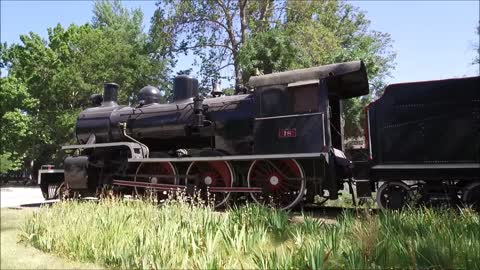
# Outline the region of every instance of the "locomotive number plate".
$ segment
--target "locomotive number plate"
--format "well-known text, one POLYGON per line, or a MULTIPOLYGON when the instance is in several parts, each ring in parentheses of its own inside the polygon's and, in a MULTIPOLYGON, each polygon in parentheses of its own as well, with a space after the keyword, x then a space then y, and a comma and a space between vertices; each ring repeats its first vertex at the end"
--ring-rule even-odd
POLYGON ((278 137, 281 138, 293 138, 297 136, 296 128, 293 128, 289 129, 279 129, 278 133, 278 137))

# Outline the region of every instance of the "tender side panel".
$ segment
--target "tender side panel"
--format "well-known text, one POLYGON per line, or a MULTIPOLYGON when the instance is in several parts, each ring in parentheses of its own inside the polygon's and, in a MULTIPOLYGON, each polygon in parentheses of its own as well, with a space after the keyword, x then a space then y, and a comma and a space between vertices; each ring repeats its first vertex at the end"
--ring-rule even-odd
POLYGON ((369 113, 371 144, 374 164, 433 164, 456 163, 480 163, 480 119, 479 115, 480 107, 480 77, 391 85, 385 91, 385 95, 370 106, 369 113))

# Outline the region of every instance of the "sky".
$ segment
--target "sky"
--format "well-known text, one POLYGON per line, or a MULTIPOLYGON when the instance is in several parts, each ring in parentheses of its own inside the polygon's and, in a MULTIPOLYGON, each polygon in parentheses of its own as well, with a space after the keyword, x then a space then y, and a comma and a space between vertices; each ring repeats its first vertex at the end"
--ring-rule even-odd
MULTIPOLYGON (((479 1, 349 1, 353 6, 357 6, 366 13, 366 17, 371 21, 371 30, 389 33, 393 41, 393 50, 398 54, 395 60, 396 66, 387 82, 391 83, 430 80, 480 75, 479 66, 471 64, 478 52, 473 49, 480 39, 475 30, 480 20, 479 16, 480 10, 479 1)), ((32 31, 44 37, 47 37, 47 28, 53 27, 58 23, 64 26, 72 24, 83 24, 91 21, 93 1, 23 1, 1 0, 1 41, 10 44, 20 42, 19 36, 32 31)), ((155 9, 155 1, 122 1, 127 8, 141 8, 144 14, 144 31, 148 31, 151 18, 155 9)), ((187 69, 193 66, 193 59, 191 55, 181 55, 176 70, 187 69)), ((193 68, 194 72, 199 69, 193 68)))

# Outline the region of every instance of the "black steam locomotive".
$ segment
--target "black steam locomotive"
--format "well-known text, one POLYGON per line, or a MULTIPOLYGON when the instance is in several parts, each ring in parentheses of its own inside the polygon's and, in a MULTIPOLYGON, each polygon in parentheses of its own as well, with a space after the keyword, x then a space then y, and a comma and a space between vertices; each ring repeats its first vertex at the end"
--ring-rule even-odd
MULTIPOLYGON (((342 100, 369 94, 369 87, 365 65, 360 61, 356 61, 252 77, 248 84, 252 89, 240 89, 236 95, 205 98, 198 94, 198 80, 187 76, 179 76, 174 79, 173 102, 159 105, 160 91, 150 85, 140 90, 136 107, 117 105, 118 84, 105 84, 103 96, 93 96, 93 106, 80 113, 76 126, 77 145, 63 146, 64 150, 74 152, 64 160, 64 181, 56 192, 62 196, 77 194, 84 196, 96 196, 106 187, 137 196, 154 195, 160 201, 167 196, 167 191, 182 190, 188 193, 199 192, 203 198, 212 200, 217 207, 247 192, 254 201, 288 209, 300 203, 318 202, 319 198, 336 199, 346 183, 356 183, 360 197, 370 196, 378 182, 385 182, 376 193, 380 207, 403 207, 415 188, 425 200, 439 198, 454 191, 465 190, 466 201, 478 200, 480 168, 479 142, 479 77, 447 81, 405 84, 388 86, 384 96, 367 108, 368 124, 369 160, 352 162, 345 156, 342 119, 342 100), (439 168, 448 178, 439 178, 439 168)), ((47 181, 41 188, 45 191, 48 185, 47 181)))
POLYGON ((186 76, 179 76, 174 79, 173 100, 170 104, 159 104, 160 92, 156 87, 148 86, 140 90, 138 104, 134 107, 117 105, 118 86, 114 84, 105 84, 103 97, 93 97, 94 106, 80 113, 76 126, 77 145, 70 145, 62 148, 76 152, 64 160, 65 183, 61 188, 87 196, 95 195, 104 186, 123 187, 123 191, 141 195, 152 190, 160 197, 165 196, 164 191, 174 190, 197 191, 203 196, 210 196, 217 207, 225 204, 232 194, 250 193, 252 199, 260 203, 272 204, 284 209, 291 208, 303 200, 313 202, 315 194, 335 200, 345 180, 351 178, 351 163, 342 152, 342 137, 341 100, 368 94, 369 88, 365 66, 362 62, 358 61, 252 77, 249 82, 250 89, 232 96, 204 98, 199 95, 197 79, 186 76))

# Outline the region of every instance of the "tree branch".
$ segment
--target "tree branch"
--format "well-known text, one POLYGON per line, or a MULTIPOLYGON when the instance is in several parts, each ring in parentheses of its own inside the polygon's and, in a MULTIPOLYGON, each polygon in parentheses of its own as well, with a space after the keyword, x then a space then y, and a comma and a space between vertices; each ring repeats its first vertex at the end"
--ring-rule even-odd
POLYGON ((232 47, 232 52, 235 56, 237 52, 237 44, 234 33, 233 32, 233 28, 231 14, 229 13, 227 8, 222 0, 216 0, 219 5, 223 11, 225 15, 226 19, 226 24, 227 28, 226 28, 232 47))
POLYGON ((216 68, 216 72, 218 72, 223 69, 229 66, 233 66, 234 64, 235 63, 230 63, 232 62, 228 63, 221 67, 217 69, 216 68))
POLYGON ((233 52, 233 49, 227 45, 223 44, 196 44, 198 45, 189 46, 182 48, 175 48, 167 52, 169 53, 180 52, 178 51, 189 50, 198 48, 213 47, 221 47, 229 50, 233 52))
POLYGON ((260 31, 261 31, 265 30, 266 26, 266 23, 265 23, 267 20, 266 16, 267 12, 271 10, 269 7, 270 1, 270 0, 264 0, 263 3, 263 5, 261 7, 259 19, 260 23, 260 31))
POLYGON ((228 27, 224 24, 218 21, 213 20, 209 18, 202 18, 200 19, 192 20, 188 20, 180 22, 179 21, 179 25, 188 24, 198 23, 203 22, 210 22, 218 25, 225 29, 227 31, 228 31, 228 27))

